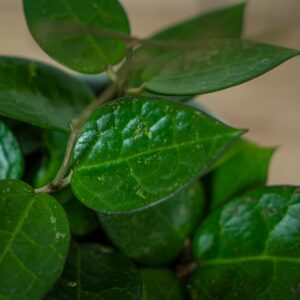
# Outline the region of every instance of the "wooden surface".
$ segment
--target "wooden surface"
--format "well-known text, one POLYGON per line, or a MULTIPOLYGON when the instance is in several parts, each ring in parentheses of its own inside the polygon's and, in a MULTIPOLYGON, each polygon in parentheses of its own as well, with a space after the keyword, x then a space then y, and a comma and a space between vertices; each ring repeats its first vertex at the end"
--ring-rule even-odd
MULTIPOLYGON (((265 75, 245 84, 219 92, 199 97, 199 101, 201 101, 227 121, 234 126, 249 129, 248 137, 262 145, 275 146, 279 147, 272 164, 269 182, 273 184, 300 184, 300 58, 295 58, 265 75)), ((248 37, 253 37, 263 41, 300 49, 300 27, 297 23, 300 18, 300 0, 252 0, 247 11, 247 22, 246 33, 248 37)), ((200 11, 219 4, 233 2, 229 0, 156 0, 149 1, 143 0, 124 0, 123 3, 131 18, 134 33, 141 36, 146 35, 160 27, 196 14, 200 11)), ((51 59, 39 49, 30 36, 26 27, 22 12, 21 0, 0 0, 0 55, 7 54, 36 58, 53 63, 51 59)))

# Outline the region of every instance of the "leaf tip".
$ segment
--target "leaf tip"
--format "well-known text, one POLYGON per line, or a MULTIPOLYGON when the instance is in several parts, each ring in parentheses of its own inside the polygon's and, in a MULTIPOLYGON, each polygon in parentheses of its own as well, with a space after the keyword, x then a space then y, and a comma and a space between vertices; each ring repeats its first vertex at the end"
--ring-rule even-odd
POLYGON ((249 129, 234 129, 233 136, 238 139, 239 138, 245 134, 249 132, 249 129))

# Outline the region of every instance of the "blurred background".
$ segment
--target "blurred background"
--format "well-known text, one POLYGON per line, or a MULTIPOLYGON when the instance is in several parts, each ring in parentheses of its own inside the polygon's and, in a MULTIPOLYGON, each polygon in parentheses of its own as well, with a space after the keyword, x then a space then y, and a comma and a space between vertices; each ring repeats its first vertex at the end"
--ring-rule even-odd
MULTIPOLYGON (((274 157, 269 180, 269 184, 295 184, 300 185, 300 57, 291 60, 261 77, 239 86, 222 91, 199 97, 198 101, 202 102, 210 109, 216 113, 233 126, 249 129, 248 138, 262 145, 271 146, 280 146, 274 157)), ((300 0, 249 0, 246 16, 245 37, 288 47, 300 49, 300 0)), ((121 0, 129 15, 134 35, 145 36, 162 27, 184 19, 208 10, 237 2, 232 0, 121 0)), ((16 55, 39 59, 55 64, 35 43, 27 30, 22 11, 22 0, 0 0, 0 55, 16 55)))

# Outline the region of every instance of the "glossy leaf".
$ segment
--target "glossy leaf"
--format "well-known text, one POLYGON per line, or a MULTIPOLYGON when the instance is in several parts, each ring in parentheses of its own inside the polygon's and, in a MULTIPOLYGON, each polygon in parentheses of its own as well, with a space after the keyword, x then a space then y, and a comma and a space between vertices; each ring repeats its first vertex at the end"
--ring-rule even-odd
MULTIPOLYGON (((54 179, 62 163, 64 156, 68 139, 68 135, 64 133, 55 131, 48 131, 43 133, 43 146, 46 153, 45 154, 37 171, 34 175, 33 184, 36 188, 42 187, 54 179)), ((70 225, 71 233, 76 236, 82 236, 89 233, 98 227, 98 222, 96 213, 86 207, 79 202, 72 193, 71 189, 67 188, 54 194, 55 198, 61 203, 67 215, 70 225)))
POLYGON ((174 273, 167 269, 162 269, 149 268, 140 270, 142 277, 144 285, 145 283, 147 294, 147 300, 168 300, 166 299, 175 300, 184 300, 188 299, 185 290, 184 290, 181 282, 176 277, 174 273))
POLYGON ((147 207, 165 199, 185 186, 193 179, 203 174, 213 162, 234 139, 241 135, 242 131, 230 128, 198 111, 186 106, 160 99, 142 98, 125 99, 105 105, 90 117, 78 139, 74 156, 74 174, 72 180, 72 187, 76 197, 89 207, 99 211, 108 212, 127 212, 147 207))
POLYGON ((177 258, 183 248, 184 242, 191 234, 201 219, 204 203, 202 188, 198 181, 196 181, 169 200, 149 208, 145 210, 129 214, 99 214, 100 221, 108 235, 116 246, 127 256, 135 260, 141 264, 150 266, 159 265, 164 265, 177 258))
POLYGON ((47 297, 48 300, 78 299, 87 300, 91 299, 96 300, 141 300, 142 284, 140 276, 134 265, 120 254, 112 250, 96 244, 86 244, 78 245, 73 243, 71 247, 70 253, 62 276, 47 297))
POLYGON ((137 69, 134 74, 131 80, 131 85, 136 86, 144 85, 146 89, 154 93, 170 95, 191 95, 202 94, 217 91, 243 83, 261 75, 300 53, 296 50, 258 43, 250 41, 235 39, 221 39, 217 40, 204 40, 189 44, 169 46, 165 45, 163 51, 154 51, 163 45, 153 42, 144 47, 144 52, 137 52, 133 62, 137 69), (138 71, 141 65, 146 66, 143 70, 138 71))
POLYGON ((298 289, 300 278, 299 268, 300 264, 300 189, 295 187, 267 187, 247 193, 231 202, 208 217, 197 233, 194 240, 194 254, 199 266, 191 281, 191 291, 192 299, 213 299, 232 300, 236 299, 255 300, 271 299, 278 300, 285 299, 294 300, 299 299, 300 294, 298 289))
POLYGON ((61 203, 64 209, 68 219, 70 226, 70 230, 72 235, 78 237, 82 237, 86 235, 90 234, 95 231, 99 228, 99 222, 96 213, 79 202, 75 197, 72 192, 70 187, 68 187, 54 194, 55 198, 61 203))
POLYGON ((130 33, 129 25, 125 11, 117 0, 87 0, 83 1, 65 0, 23 0, 26 19, 30 30, 33 36, 43 50, 53 58, 61 63, 74 70, 83 73, 100 73, 109 65, 118 63, 124 57, 126 49, 125 43, 121 40, 117 38, 119 34, 126 35, 130 33), (97 30, 97 35, 93 34, 97 30))
POLYGON ((35 152, 41 148, 42 144, 42 135, 43 131, 42 129, 38 127, 32 126, 27 123, 22 122, 4 117, 0 116, 0 120, 8 127, 16 138, 20 147, 21 150, 24 155, 29 155, 35 152))
POLYGON ((87 105, 93 100, 92 92, 81 82, 67 74, 48 65, 25 59, 9 57, 0 57, 0 115, 26 122, 41 127, 49 129, 55 129, 64 131, 68 131, 70 121, 77 116, 83 109, 87 105))
POLYGON ((5 180, 0 182, 0 266, 0 291, 1 299, 19 300, 40 300, 52 286, 58 277, 63 268, 64 262, 67 255, 69 242, 69 228, 67 219, 63 210, 59 204, 50 196, 43 194, 35 194, 32 188, 23 182, 14 180, 5 180))
POLYGON ((24 169, 24 161, 23 156, 19 147, 17 140, 5 124, 0 121, 0 180, 7 179, 19 179, 22 177, 24 169))
POLYGON ((263 186, 266 183, 268 176, 270 160, 274 152, 274 148, 261 147, 245 140, 240 140, 230 148, 223 156, 224 158, 228 157, 225 162, 211 172, 208 176, 209 187, 208 192, 210 196, 210 205, 211 209, 221 206, 229 200, 247 190, 263 186))
POLYGON ((96 230, 99 226, 99 222, 96 213, 79 202, 75 197, 70 187, 68 187, 53 194, 53 195, 60 203, 63 207, 67 216, 69 222, 71 234, 77 237, 82 237, 96 230))

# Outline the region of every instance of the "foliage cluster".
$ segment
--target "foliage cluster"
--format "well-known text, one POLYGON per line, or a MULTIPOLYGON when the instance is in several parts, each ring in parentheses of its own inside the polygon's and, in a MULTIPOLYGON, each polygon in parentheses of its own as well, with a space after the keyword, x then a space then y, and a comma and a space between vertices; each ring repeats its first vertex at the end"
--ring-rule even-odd
POLYGON ((300 189, 292 186, 265 187, 270 161, 275 149, 257 145, 241 137, 246 131, 228 126, 195 101, 195 96, 235 86, 259 76, 300 53, 296 50, 246 40, 242 36, 245 6, 244 2, 182 22, 143 39, 132 36, 127 15, 118 0, 22 0, 28 26, 37 43, 51 57, 69 69, 85 75, 71 75, 44 63, 17 57, 0 57, 0 300, 77 299, 126 300, 239 299, 300 299, 300 189))

